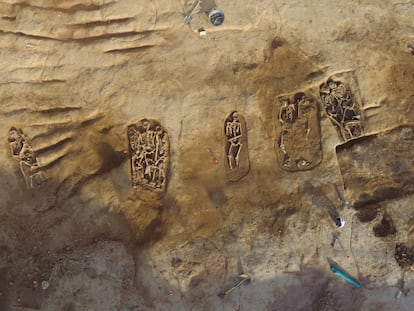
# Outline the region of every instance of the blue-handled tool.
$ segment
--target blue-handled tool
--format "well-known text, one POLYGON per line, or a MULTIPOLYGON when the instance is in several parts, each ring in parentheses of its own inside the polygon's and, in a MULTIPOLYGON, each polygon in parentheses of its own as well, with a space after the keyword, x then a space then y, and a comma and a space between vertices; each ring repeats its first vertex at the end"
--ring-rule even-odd
POLYGON ((358 288, 362 288, 362 285, 357 281, 350 276, 348 274, 341 270, 331 264, 330 266, 330 270, 334 273, 342 278, 353 285, 358 288))

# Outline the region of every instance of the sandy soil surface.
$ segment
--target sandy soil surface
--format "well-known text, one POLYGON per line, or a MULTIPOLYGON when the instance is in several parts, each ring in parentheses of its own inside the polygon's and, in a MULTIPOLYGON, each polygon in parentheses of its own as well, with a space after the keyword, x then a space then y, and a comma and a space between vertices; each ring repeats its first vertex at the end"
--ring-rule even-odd
MULTIPOLYGON (((50 311, 113 310, 413 310, 414 301, 413 247, 414 243, 413 183, 414 57, 409 45, 414 43, 414 1, 347 1, 335 3, 327 0, 203 1, 189 25, 182 21, 192 2, 181 0, 66 0, 4 0, 0 2, 0 135, 3 146, 0 150, 0 310, 46 310, 50 311), (286 147, 300 166, 306 166, 301 157, 312 154, 314 166, 292 172, 280 165, 279 117, 276 99, 287 94, 293 95, 303 92, 312 99, 319 112, 309 121, 300 115, 286 147), (381 137, 380 144, 365 137, 344 144, 321 98, 321 87, 332 77, 343 84, 343 91, 360 110, 363 136, 381 137), (243 176, 239 181, 229 181, 224 120, 235 110, 243 115, 248 153, 243 156, 243 176), (148 144, 167 137, 148 131, 136 140, 144 149, 133 149, 126 129, 144 119, 157 120, 168 134, 168 142, 148 144), (162 198, 141 195, 140 183, 165 173, 166 185, 162 198), (226 14, 223 25, 211 26, 205 13, 216 5, 226 14), (330 264, 343 269, 363 286, 358 289, 330 271, 330 264), (139 180, 134 187, 131 178, 131 158, 136 154, 139 180), (161 159, 169 162, 141 169, 139 165, 161 159), (338 229, 333 221, 338 214, 345 220, 345 227, 338 229), (387 136, 390 130, 406 124, 408 130, 387 136), (169 145, 167 156, 157 148, 169 145)), ((291 105, 292 119, 299 112, 291 105)))

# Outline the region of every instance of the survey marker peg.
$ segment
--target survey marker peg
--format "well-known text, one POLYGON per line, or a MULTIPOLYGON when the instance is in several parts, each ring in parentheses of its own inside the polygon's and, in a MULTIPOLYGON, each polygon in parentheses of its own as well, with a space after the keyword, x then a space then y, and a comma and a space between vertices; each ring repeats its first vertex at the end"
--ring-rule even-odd
POLYGON ((202 1, 200 0, 195 0, 188 12, 184 18, 184 22, 187 24, 190 24, 192 20, 192 14, 196 8, 200 5, 202 1))

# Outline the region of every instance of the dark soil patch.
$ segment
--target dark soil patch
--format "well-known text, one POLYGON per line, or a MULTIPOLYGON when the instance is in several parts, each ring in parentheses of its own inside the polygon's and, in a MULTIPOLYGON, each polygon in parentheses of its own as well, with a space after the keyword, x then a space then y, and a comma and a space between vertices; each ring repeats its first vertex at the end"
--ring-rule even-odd
POLYGON ((217 208, 221 207, 226 204, 227 200, 228 200, 225 194, 222 189, 218 188, 209 188, 207 189, 208 195, 213 205, 217 208))
POLYGON ((362 223, 369 222, 375 219, 375 218, 377 214, 377 208, 374 206, 367 206, 360 210, 356 215, 358 218, 362 223))
POLYGON ((381 222, 381 223, 378 224, 374 226, 373 230, 376 237, 386 237, 390 235, 392 235, 396 233, 396 229, 392 219, 387 213, 385 213, 381 222))
POLYGON ((406 246, 405 244, 401 243, 397 243, 396 245, 394 257, 400 267, 404 268, 413 265, 414 258, 414 254, 413 249, 406 246))

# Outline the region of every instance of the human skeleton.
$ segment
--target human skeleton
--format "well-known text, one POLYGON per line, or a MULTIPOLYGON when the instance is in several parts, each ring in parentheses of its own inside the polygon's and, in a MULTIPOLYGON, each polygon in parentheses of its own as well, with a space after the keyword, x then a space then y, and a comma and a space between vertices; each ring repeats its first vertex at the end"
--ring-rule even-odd
POLYGON ((280 103, 281 103, 281 109, 280 107, 278 118, 282 125, 283 124, 286 122, 293 122, 296 116, 297 111, 297 107, 296 109, 295 104, 290 103, 288 99, 282 99, 280 103))
POLYGON ((165 174, 165 168, 167 145, 167 141, 166 134, 160 126, 156 126, 154 130, 149 121, 144 121, 141 127, 131 126, 128 133, 132 152, 132 160, 131 158, 133 186, 136 188, 141 185, 149 186, 154 189, 163 187, 166 181, 165 174))
POLYGON ((22 174, 25 180, 27 188, 34 188, 38 186, 46 180, 42 172, 39 171, 39 167, 35 153, 32 148, 30 142, 28 138, 22 131, 12 127, 9 131, 9 135, 8 140, 11 154, 19 163, 19 167, 22 174))
POLYGON ((226 122, 225 133, 228 141, 226 147, 228 164, 231 171, 239 167, 239 156, 241 151, 242 145, 242 126, 237 112, 233 112, 231 116, 231 122, 230 120, 226 122))
POLYGON ((330 80, 327 84, 322 85, 320 91, 323 103, 328 116, 334 124, 337 127, 343 138, 345 140, 360 136, 364 133, 360 121, 360 115, 358 109, 355 105, 350 92, 343 83, 330 80))

